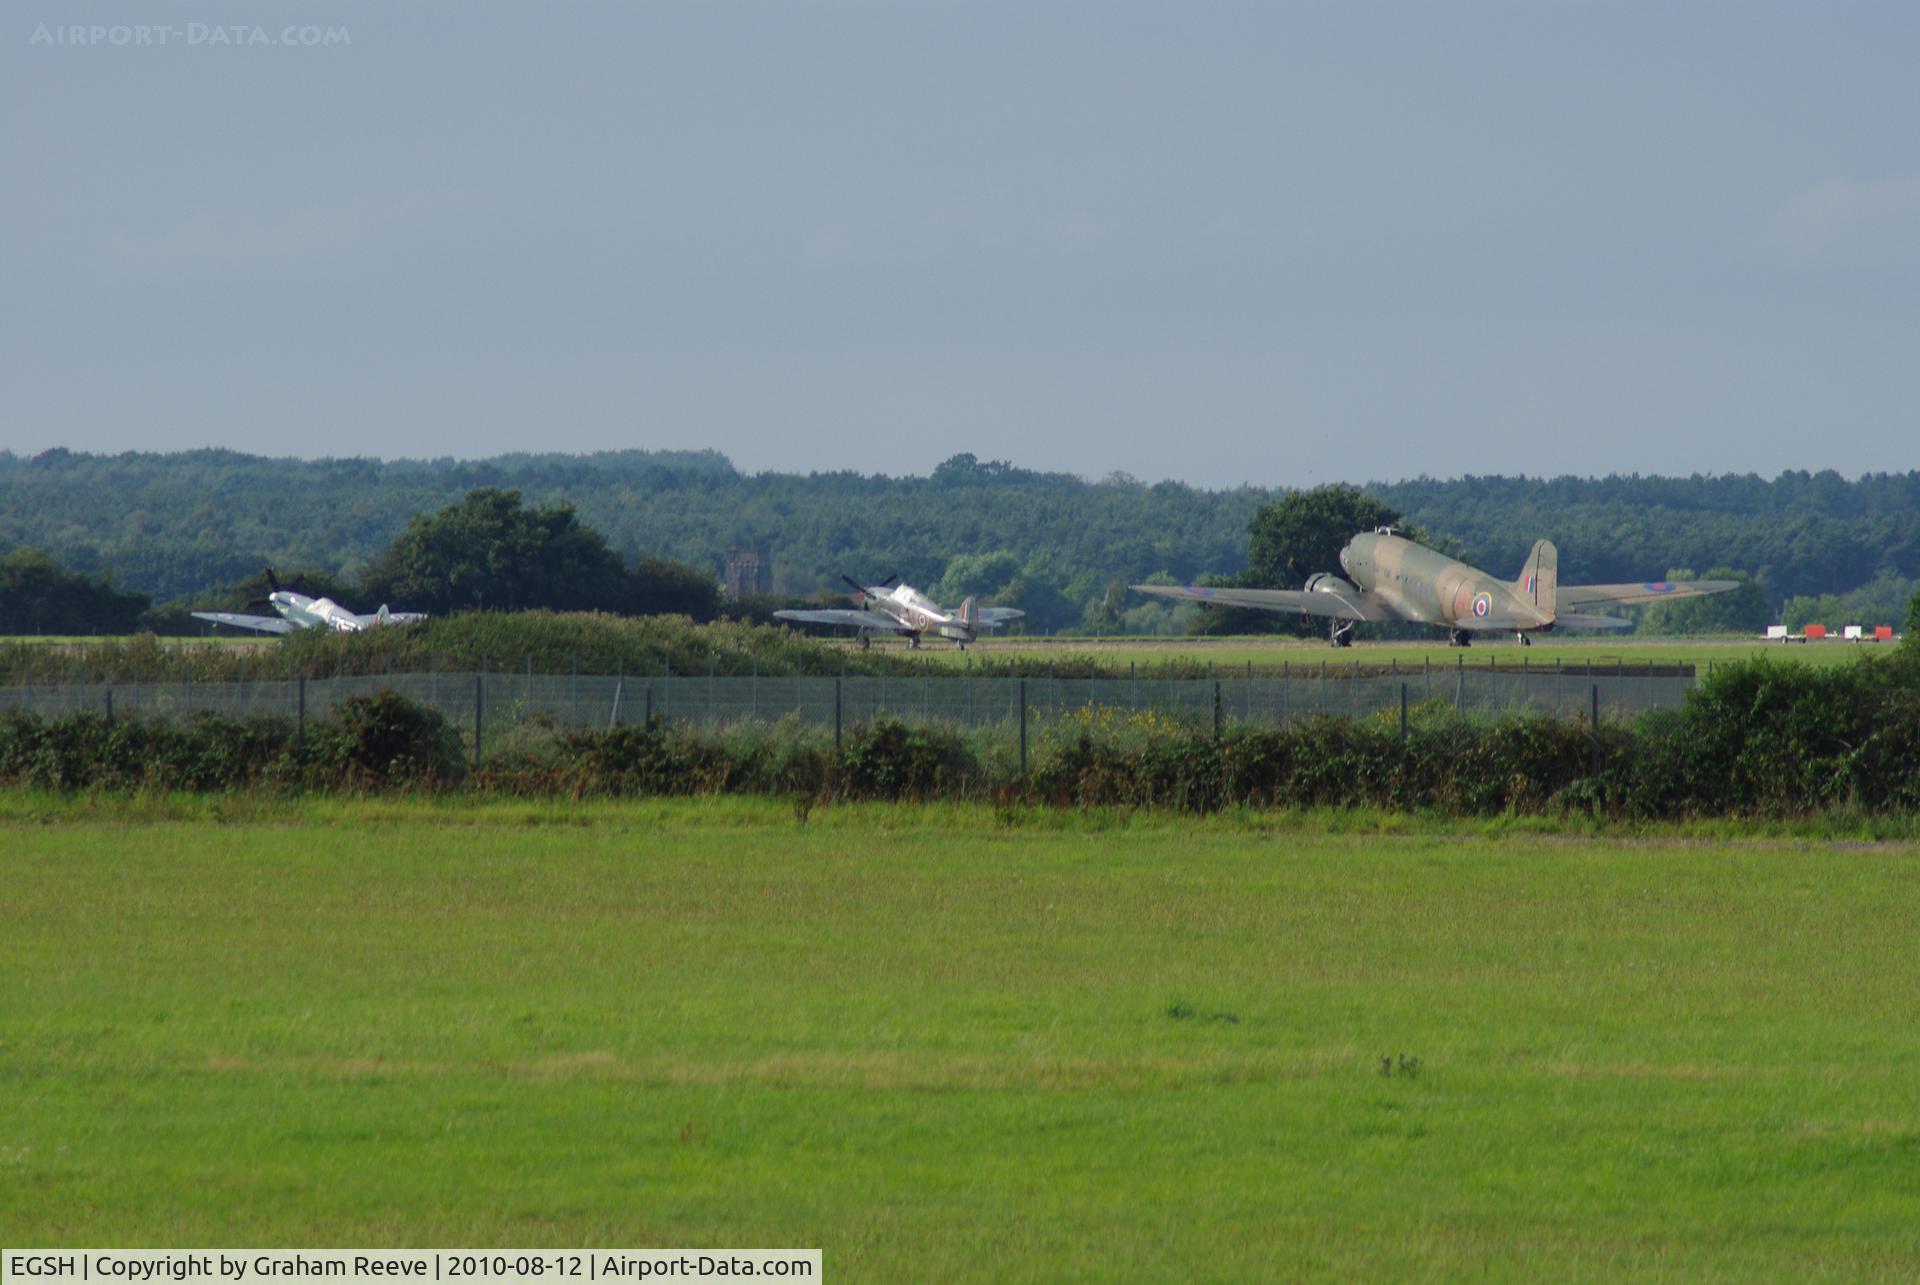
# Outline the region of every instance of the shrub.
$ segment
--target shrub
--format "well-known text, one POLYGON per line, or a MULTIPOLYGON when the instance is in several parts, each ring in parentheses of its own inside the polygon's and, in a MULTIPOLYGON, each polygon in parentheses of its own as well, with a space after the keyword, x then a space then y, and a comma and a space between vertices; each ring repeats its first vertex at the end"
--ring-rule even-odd
POLYGON ((460 780, 466 769, 459 734, 437 709, 408 700, 389 690, 370 696, 349 697, 340 704, 330 718, 309 729, 304 763, 324 783, 362 790, 407 787, 440 788, 460 780))
POLYGON ((978 768, 962 737, 944 729, 908 726, 898 721, 883 719, 854 731, 837 758, 837 785, 847 797, 878 799, 921 799, 942 795, 965 794, 978 768))

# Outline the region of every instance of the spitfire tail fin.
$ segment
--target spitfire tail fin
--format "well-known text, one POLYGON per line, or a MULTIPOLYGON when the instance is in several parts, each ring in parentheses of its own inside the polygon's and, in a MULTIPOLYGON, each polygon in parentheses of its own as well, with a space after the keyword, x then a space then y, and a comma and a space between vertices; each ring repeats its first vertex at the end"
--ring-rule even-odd
POLYGON ((962 623, 970 627, 977 627, 979 623, 979 615, 975 597, 969 596, 962 603, 959 610, 959 615, 962 623))
POLYGON ((1536 542, 1515 583, 1515 593, 1523 600, 1533 605, 1550 619, 1556 615, 1557 585, 1557 548, 1550 541, 1542 539, 1536 542))

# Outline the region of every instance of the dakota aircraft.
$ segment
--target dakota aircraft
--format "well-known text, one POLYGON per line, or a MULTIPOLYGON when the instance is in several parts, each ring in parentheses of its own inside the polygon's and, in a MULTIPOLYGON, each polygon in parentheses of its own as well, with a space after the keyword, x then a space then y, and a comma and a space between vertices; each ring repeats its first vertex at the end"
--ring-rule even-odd
POLYGON ((1170 598, 1331 618, 1330 641, 1335 646, 1351 645, 1355 622, 1397 620, 1448 627, 1451 645, 1468 646, 1475 633, 1509 631, 1530 646, 1530 634, 1561 628, 1627 629, 1632 621, 1603 614, 1589 614, 1584 608, 1638 604, 1725 592, 1739 587, 1736 581, 1651 582, 1576 586, 1557 585, 1557 548, 1548 540, 1537 541, 1516 580, 1504 580, 1400 536, 1388 526, 1355 535, 1338 554, 1347 578, 1323 572, 1309 577, 1300 591, 1219 587, 1134 585, 1134 590, 1170 598))
POLYGON ((971 596, 957 608, 943 608, 908 584, 892 585, 898 576, 890 576, 878 586, 864 587, 846 576, 841 578, 855 590, 856 609, 784 610, 774 612, 775 618, 800 623, 836 625, 858 628, 862 646, 869 646, 873 632, 906 634, 910 647, 918 647, 922 635, 952 640, 962 649, 977 638, 979 631, 997 628, 1025 615, 1022 609, 999 607, 978 607, 971 596))
POLYGON ((367 628, 406 624, 427 618, 425 613, 391 613, 384 603, 375 613, 355 613, 325 597, 316 599, 281 588, 269 567, 265 575, 272 591, 262 603, 272 607, 279 615, 271 617, 229 612, 192 612, 193 617, 216 623, 281 635, 288 634, 299 628, 323 627, 342 632, 356 632, 367 628))

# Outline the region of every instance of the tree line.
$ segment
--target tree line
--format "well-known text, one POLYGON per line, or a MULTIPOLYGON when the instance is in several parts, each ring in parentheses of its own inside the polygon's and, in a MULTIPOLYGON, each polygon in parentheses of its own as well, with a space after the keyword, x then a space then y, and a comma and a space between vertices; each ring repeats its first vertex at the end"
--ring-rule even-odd
POLYGON ((203 632, 207 627, 191 615, 195 610, 274 614, 265 598, 276 587, 372 610, 375 603, 435 615, 472 611, 516 612, 539 608, 633 615, 680 614, 701 622, 716 619, 721 605, 717 583, 702 571, 666 559, 642 558, 629 563, 565 504, 527 508, 517 491, 480 487, 439 512, 416 514, 387 549, 351 578, 323 568, 289 569, 281 576, 265 566, 225 587, 156 609, 147 595, 116 590, 110 580, 63 569, 42 549, 20 549, 0 560, 0 632, 47 634, 125 634, 141 629, 173 634, 203 632))
MULTIPOLYGON (((1170 632, 1184 628, 1194 612, 1126 594, 1128 583, 1277 575, 1260 564, 1254 523, 1295 491, 1249 485, 1220 491, 1114 475, 1095 481, 956 454, 922 478, 849 473, 743 474, 718 452, 615 452, 578 456, 527 453, 479 461, 280 460, 221 451, 106 456, 55 450, 28 458, 0 451, 0 551, 39 548, 62 570, 150 599, 160 613, 221 597, 264 565, 309 569, 333 585, 402 607, 413 585, 389 556, 415 516, 458 505, 472 491, 518 492, 529 512, 566 508, 627 568, 679 566, 717 583, 728 546, 771 543, 777 598, 839 595, 841 574, 869 583, 894 572, 946 602, 972 596, 1028 610, 1027 626, 1043 631, 1170 632)), ((1920 575, 1920 472, 1845 477, 1792 471, 1769 480, 1754 476, 1414 479, 1356 489, 1457 556, 1493 571, 1517 566, 1538 537, 1559 545, 1563 581, 1637 581, 1688 568, 1746 578, 1770 618, 1897 620, 1920 575)), ((447 571, 472 586, 493 573, 476 564, 447 571)), ((1338 569, 1298 560, 1287 574, 1338 569)), ((609 579, 596 590, 598 602, 618 599, 609 579)))

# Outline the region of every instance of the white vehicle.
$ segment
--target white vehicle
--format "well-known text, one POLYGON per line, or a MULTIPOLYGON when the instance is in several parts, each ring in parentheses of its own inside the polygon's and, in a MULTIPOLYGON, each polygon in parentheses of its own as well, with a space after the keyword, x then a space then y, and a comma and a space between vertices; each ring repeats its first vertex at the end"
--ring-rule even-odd
POLYGON ((963 650, 981 631, 997 628, 1025 615, 1021 609, 1001 607, 979 607, 971 596, 955 608, 943 608, 908 584, 893 585, 898 576, 890 576, 878 586, 864 587, 846 576, 841 577, 855 590, 856 609, 784 610, 775 612, 775 618, 800 623, 836 625, 856 628, 863 646, 868 646, 873 633, 906 634, 910 647, 918 647, 922 635, 952 640, 963 650))

